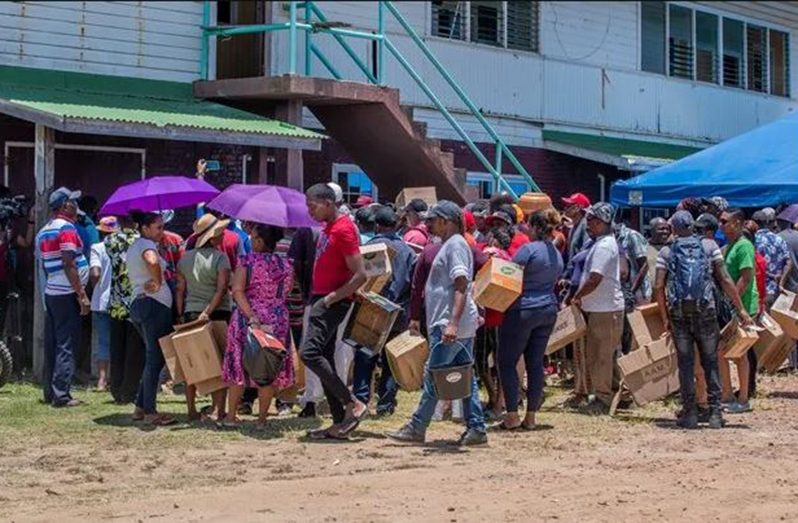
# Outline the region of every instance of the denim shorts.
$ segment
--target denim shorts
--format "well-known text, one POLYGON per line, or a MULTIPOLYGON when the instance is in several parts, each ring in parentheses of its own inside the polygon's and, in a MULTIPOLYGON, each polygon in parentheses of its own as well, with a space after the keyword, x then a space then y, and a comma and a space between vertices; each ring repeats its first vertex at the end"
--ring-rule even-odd
POLYGON ((109 361, 110 357, 110 340, 111 318, 109 314, 105 312, 98 312, 94 311, 92 314, 92 350, 95 361, 109 361))

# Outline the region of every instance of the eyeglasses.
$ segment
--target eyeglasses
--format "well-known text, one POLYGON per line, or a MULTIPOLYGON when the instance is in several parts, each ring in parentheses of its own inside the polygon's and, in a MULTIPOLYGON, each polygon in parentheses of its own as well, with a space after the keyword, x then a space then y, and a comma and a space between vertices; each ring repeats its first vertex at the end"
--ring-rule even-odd
POLYGON ((729 219, 725 219, 721 218, 719 221, 720 224, 723 225, 728 224, 730 220, 729 219))

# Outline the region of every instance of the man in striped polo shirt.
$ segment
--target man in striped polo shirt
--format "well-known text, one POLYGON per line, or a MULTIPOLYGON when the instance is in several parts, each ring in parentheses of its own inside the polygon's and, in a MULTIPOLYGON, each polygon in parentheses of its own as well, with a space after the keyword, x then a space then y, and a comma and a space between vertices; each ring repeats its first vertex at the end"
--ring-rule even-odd
POLYGON ((74 370, 74 353, 80 343, 81 327, 80 316, 89 314, 91 303, 85 290, 89 272, 88 263, 83 253, 83 245, 74 223, 78 212, 77 200, 81 195, 80 191, 73 191, 61 186, 50 195, 49 204, 53 214, 50 220, 39 232, 36 239, 37 261, 46 279, 43 283, 46 312, 45 353, 43 376, 44 400, 55 407, 71 407, 81 405, 80 401, 72 398, 70 391, 74 370))

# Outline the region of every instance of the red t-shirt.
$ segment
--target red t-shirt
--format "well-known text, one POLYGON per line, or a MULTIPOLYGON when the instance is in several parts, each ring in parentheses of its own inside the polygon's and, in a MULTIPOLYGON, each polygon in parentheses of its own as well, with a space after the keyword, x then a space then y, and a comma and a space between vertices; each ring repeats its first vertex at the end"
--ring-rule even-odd
POLYGON ((515 256, 516 252, 524 245, 530 242, 528 235, 520 232, 515 232, 510 245, 507 250, 511 258, 515 256))
POLYGON ((358 231, 350 218, 345 215, 341 215, 333 222, 327 225, 319 236, 317 244, 312 286, 312 295, 317 296, 323 296, 335 291, 351 279, 352 274, 346 264, 346 258, 359 253, 360 244, 358 231))
POLYGON ((755 262, 756 266, 755 275, 755 279, 759 296, 759 308, 760 312, 765 311, 766 307, 766 284, 767 262, 763 255, 757 252, 755 256, 755 262))

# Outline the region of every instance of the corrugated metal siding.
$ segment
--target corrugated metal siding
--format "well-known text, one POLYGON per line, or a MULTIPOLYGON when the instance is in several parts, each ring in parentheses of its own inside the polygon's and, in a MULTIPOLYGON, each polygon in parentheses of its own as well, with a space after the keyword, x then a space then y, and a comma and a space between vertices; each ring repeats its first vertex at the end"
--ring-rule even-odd
POLYGON ((0 2, 0 64, 178 81, 192 81, 199 77, 200 44, 202 9, 202 2, 0 2))
POLYGON ((639 60, 638 47, 638 2, 541 2, 541 51, 544 56, 601 66, 626 69, 637 69, 639 60))

